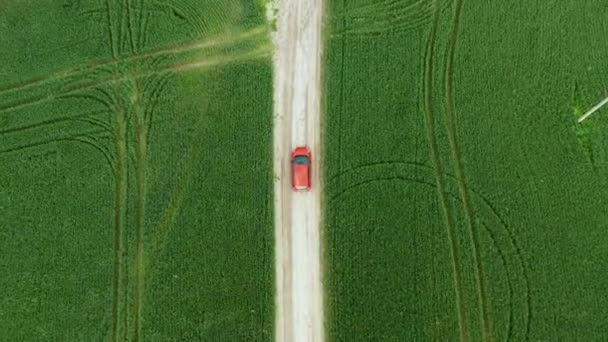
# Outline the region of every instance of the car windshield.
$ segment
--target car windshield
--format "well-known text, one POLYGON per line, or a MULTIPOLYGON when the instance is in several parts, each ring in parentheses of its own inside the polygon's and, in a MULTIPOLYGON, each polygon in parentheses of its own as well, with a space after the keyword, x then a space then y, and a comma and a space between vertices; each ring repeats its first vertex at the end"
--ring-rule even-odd
POLYGON ((307 156, 296 156, 294 162, 299 165, 307 165, 309 162, 309 160, 307 156))

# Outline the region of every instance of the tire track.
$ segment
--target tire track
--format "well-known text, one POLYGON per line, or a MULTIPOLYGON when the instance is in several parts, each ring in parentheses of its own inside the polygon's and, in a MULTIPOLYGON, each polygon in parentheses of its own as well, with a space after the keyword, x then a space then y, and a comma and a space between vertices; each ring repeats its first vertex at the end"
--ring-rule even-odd
MULTIPOLYGON (((113 125, 114 151, 115 155, 114 182, 114 197, 113 258, 112 298, 111 311, 111 338, 113 342, 121 341, 121 335, 125 337, 128 330, 128 320, 126 304, 128 288, 128 269, 124 260, 126 256, 125 247, 125 240, 128 234, 126 229, 128 189, 128 148, 127 117, 125 109, 120 100, 117 88, 112 84, 111 92, 104 90, 100 85, 92 88, 105 96, 106 100, 100 99, 110 107, 114 116, 113 125)), ((116 68, 120 59, 122 43, 122 19, 117 34, 113 32, 112 10, 110 0, 105 0, 106 17, 109 33, 108 37, 112 52, 110 61, 106 63, 94 63, 92 67, 85 67, 83 72, 89 75, 93 74, 97 69, 103 69, 107 66, 112 68, 111 77, 115 77, 116 68)), ((81 76, 75 69, 66 79, 81 76)), ((88 79, 89 84, 95 83, 96 79, 88 79)), ((80 84, 70 86, 76 89, 80 89, 80 84)), ((64 95, 71 95, 69 91, 64 95)), ((67 82, 66 87, 71 84, 67 82)))
MULTIPOLYGON (((514 300, 515 296, 513 288, 513 278, 506 259, 505 253, 494 235, 486 224, 482 222, 482 225, 487 232, 501 260, 507 279, 509 303, 509 320, 507 326, 507 331, 506 340, 512 340, 514 333, 513 327, 514 317, 514 300)), ((339 192, 330 197, 329 201, 330 203, 337 200, 351 191, 359 187, 379 182, 396 181, 400 181, 418 184, 430 187, 437 190, 437 184, 432 182, 411 177, 403 176, 388 176, 386 177, 379 177, 357 182, 347 186, 339 192)), ((462 200, 459 195, 448 192, 448 195, 462 204, 462 200)), ((528 340, 528 328, 524 332, 525 340, 528 340)), ((526 300, 530 297, 526 287, 526 300)), ((527 319, 525 325, 527 326, 529 322, 527 319)), ((527 280, 526 276, 524 275, 524 280, 527 280)))
MULTIPOLYGON (((83 143, 94 148, 102 154, 110 169, 112 176, 114 176, 115 167, 113 159, 109 150, 106 149, 102 146, 98 145, 99 139, 93 136, 85 135, 81 136, 70 138, 70 140, 83 143)), ((108 135, 105 135, 104 138, 112 138, 108 135)))
MULTIPOLYGON (((160 97, 167 85, 171 80, 172 73, 161 74, 157 81, 156 85, 151 89, 148 102, 149 104, 144 111, 144 120, 147 126, 146 139, 149 140, 149 135, 152 130, 154 121, 154 113, 160 97)), ((144 94, 146 91, 144 88, 144 94)))
POLYGON ((133 91, 131 96, 135 119, 135 140, 136 145, 135 156, 135 172, 136 188, 135 221, 136 253, 136 259, 135 268, 136 278, 134 315, 135 335, 135 341, 144 341, 143 328, 143 317, 145 282, 145 227, 144 229, 145 217, 146 177, 147 139, 146 127, 142 105, 142 96, 137 79, 132 79, 133 91))
MULTIPOLYGON (((502 251, 508 249, 513 251, 509 253, 501 252, 504 258, 508 254, 514 257, 513 266, 510 261, 508 268, 519 268, 523 289, 522 297, 525 302, 524 322, 522 324, 522 333, 527 341, 529 338, 530 324, 532 315, 531 308, 531 297, 528 273, 528 269, 524 260, 523 253, 512 230, 497 208, 488 198, 484 193, 473 188, 469 188, 470 192, 475 196, 486 209, 489 214, 495 219, 497 226, 501 228, 508 242, 507 246, 501 247, 501 245, 495 237, 497 233, 492 233, 488 225, 482 222, 482 226, 488 231, 494 244, 502 251)), ((392 177, 405 178, 399 175, 403 173, 404 167, 418 167, 430 172, 433 172, 433 167, 422 163, 393 160, 363 164, 349 169, 339 174, 332 177, 329 181, 332 187, 336 187, 339 189, 345 186, 349 188, 350 180, 359 178, 370 179, 381 173, 395 174, 394 175, 382 177, 382 179, 391 179, 392 177), (380 173, 379 169, 385 170, 380 173)), ((459 195, 447 190, 447 194, 455 200, 462 204, 462 200, 459 195)), ((418 183, 427 184, 432 186, 436 191, 437 185, 424 180, 417 179, 418 183)), ((445 176, 452 180, 457 184, 457 177, 446 172, 445 176)), ((512 329, 508 336, 513 336, 514 332, 512 329)), ((514 278, 509 276, 513 284, 514 278)))
MULTIPOLYGON (((338 116, 338 127, 342 127, 342 118, 344 114, 344 82, 344 69, 345 59, 346 41, 348 37, 346 33, 341 37, 342 43, 340 55, 340 77, 339 81, 340 87, 340 92, 338 116)), ((342 135, 340 130, 338 130, 338 172, 341 172, 342 168, 342 135)), ((342 10, 344 13, 347 9, 346 0, 342 0, 342 10)), ((342 30, 346 31, 346 17, 344 17, 342 23, 342 30)))
POLYGON ((137 47, 138 51, 142 50, 144 46, 145 37, 146 31, 145 24, 147 13, 145 16, 144 12, 145 6, 144 0, 139 0, 136 13, 138 16, 138 26, 137 47))
POLYGON ((148 38, 149 23, 151 20, 151 12, 146 12, 142 20, 143 21, 142 26, 142 34, 141 38, 140 49, 143 50, 147 46, 148 40, 147 36, 148 38))
POLYGON ((111 126, 108 123, 96 118, 86 117, 82 118, 80 118, 75 120, 81 121, 88 124, 99 127, 111 133, 113 138, 113 130, 111 126))
MULTIPOLYGON (((148 278, 152 275, 152 266, 154 261, 160 254, 169 235, 173 228, 173 224, 178 214, 190 183, 192 179, 192 173, 186 173, 186 175, 180 178, 167 207, 156 229, 151 232, 151 237, 145 242, 148 246, 144 261, 144 272, 148 278)), ((184 161, 185 165, 180 164, 179 170, 187 169, 190 165, 191 158, 199 155, 202 148, 201 143, 193 143, 184 161)), ((124 327, 122 341, 128 341, 134 338, 129 336, 134 333, 128 331, 128 327, 124 327)), ((132 258, 129 263, 125 264, 125 269, 136 269, 137 265, 137 258, 132 258)), ((198 120, 194 125, 195 132, 200 126, 203 120, 198 120)), ((108 324, 102 322, 101 329, 107 333, 108 324)), ((135 302, 134 301, 127 304, 127 308, 134 308, 135 302)), ((124 321, 125 325, 129 318, 128 309, 124 321)), ((128 283, 124 286, 128 288, 128 283)))
MULTIPOLYGON (((179 179, 168 205, 161 218, 158 227, 153 231, 149 243, 149 252, 144 266, 146 270, 151 270, 151 266, 156 258, 160 255, 173 228, 173 224, 180 209, 186 193, 192 181, 193 172, 187 172, 179 179)), ((190 146, 188 151, 179 166, 178 170, 185 170, 192 169, 193 161, 197 156, 201 155, 203 148, 203 144, 201 140, 200 135, 196 134, 201 128, 204 122, 203 116, 207 113, 210 101, 206 101, 202 116, 197 120, 192 127, 195 133, 194 140, 190 146)), ((204 182, 208 179, 207 174, 200 176, 205 179, 204 182)))
POLYGON ((209 27, 203 19, 197 8, 185 2, 181 2, 175 1, 171 4, 165 2, 155 1, 154 0, 154 4, 161 8, 167 8, 174 12, 173 14, 181 18, 187 22, 195 30, 198 35, 203 36, 205 32, 209 30, 209 27))
POLYGON ((97 111, 99 112, 87 113, 64 117, 56 118, 48 120, 23 126, 16 127, 5 129, 0 131, 0 136, 7 135, 5 134, 21 133, 28 130, 52 125, 88 117, 103 114, 108 112, 104 111, 97 111))
POLYGON ((63 136, 50 138, 35 142, 24 144, 25 145, 16 146, 0 150, 0 155, 8 154, 14 152, 21 151, 27 149, 64 141, 68 141, 75 137, 85 135, 105 133, 103 130, 96 129, 98 130, 90 130, 78 133, 70 134, 63 136))
POLYGON ((70 93, 72 94, 68 94, 61 96, 57 97, 57 99, 80 99, 93 101, 98 103, 102 105, 107 111, 111 111, 112 109, 112 105, 108 101, 91 94, 86 94, 70 93))
POLYGON ((507 324, 507 334, 505 340, 508 341, 512 339, 513 335, 514 308, 514 293, 512 281, 510 273, 508 269, 507 264, 506 258, 504 252, 500 247, 495 236, 490 229, 484 222, 480 222, 485 231, 487 232, 494 247, 497 251, 499 255, 503 268, 505 271, 507 279, 508 292, 510 305, 509 316, 507 324))
POLYGON ((361 186, 372 184, 376 182, 391 181, 397 180, 411 183, 415 183, 425 185, 437 189, 437 184, 423 180, 411 177, 399 176, 388 176, 386 177, 380 177, 366 180, 358 182, 354 184, 349 185, 343 189, 339 192, 329 196, 329 201, 330 203, 336 200, 345 195, 349 192, 361 186))
MULTIPOLYGON (((143 59, 164 56, 170 56, 186 52, 192 52, 197 50, 210 49, 223 46, 232 46, 250 41, 253 42, 261 40, 266 37, 267 33, 265 27, 258 27, 243 32, 222 34, 209 38, 196 40, 184 43, 169 45, 126 56, 114 58, 105 58, 75 67, 63 69, 52 74, 46 77, 40 77, 25 81, 2 86, 0 86, 0 96, 40 85, 73 77, 79 79, 93 70, 109 71, 114 69, 122 64, 137 62, 143 59)), ((3 106, 0 110, 1 111, 7 107, 3 106)), ((120 54, 117 50, 116 54, 120 54)))
POLYGON ((469 237, 473 254, 473 262, 475 266, 475 276, 477 284, 480 318, 480 323, 482 327, 482 341, 493 341, 492 323, 489 312, 489 308, 486 283, 481 253, 481 246, 473 208, 471 205, 466 183, 460 148, 457 135, 454 82, 455 57, 464 0, 455 0, 455 6, 451 32, 449 42, 445 74, 445 86, 446 127, 450 144, 452 157, 460 194, 462 201, 462 205, 469 233, 469 237))
POLYGON ((133 25, 132 20, 133 22, 133 17, 131 14, 131 0, 123 0, 122 4, 124 13, 125 13, 126 19, 125 18, 126 23, 127 37, 131 54, 135 54, 137 50, 135 42, 133 25))
POLYGON ((364 15, 375 10, 384 12, 407 9, 420 4, 424 1, 414 1, 410 2, 406 0, 378 0, 380 1, 375 1, 355 7, 345 13, 352 15, 357 14, 364 15))
POLYGON ((105 6, 106 16, 108 31, 108 41, 109 41, 112 58, 113 60, 117 59, 118 55, 117 49, 115 45, 114 35, 113 28, 113 24, 111 12, 110 0, 105 0, 104 2, 105 6))
POLYGON ((524 260, 522 250, 517 241, 512 230, 499 212, 489 200, 482 194, 478 192, 477 195, 485 204, 492 214, 500 223, 506 233, 511 245, 515 251, 515 257, 522 271, 522 277, 524 280, 526 290, 526 320, 524 333, 525 341, 529 340, 530 327, 532 316, 532 306, 530 288, 530 282, 528 274, 528 268, 524 260))
POLYGON ((65 95, 69 95, 73 93, 98 87, 111 83, 122 82, 127 81, 130 77, 141 78, 169 72, 185 72, 198 69, 203 70, 232 63, 239 62, 253 61, 259 59, 271 58, 271 50, 269 45, 263 45, 250 51, 242 52, 237 55, 227 56, 226 55, 212 56, 204 59, 185 62, 180 62, 157 69, 146 70, 132 73, 131 75, 122 75, 114 74, 98 80, 74 85, 54 94, 50 93, 41 94, 34 98, 22 99, 5 105, 0 107, 0 113, 12 112, 23 108, 48 102, 54 100, 58 97, 65 95))
MULTIPOLYGON (((354 8, 348 11, 344 11, 344 20, 349 19, 351 26, 344 25, 344 31, 338 34, 344 34, 348 33, 352 35, 374 36, 386 33, 394 33, 403 32, 418 28, 432 21, 433 16, 434 6, 432 2, 424 0, 418 0, 413 2, 395 1, 382 1, 374 2, 354 8)), ((450 0, 442 0, 440 6, 442 10, 448 7, 450 0)))
POLYGON ((339 179, 343 177, 347 176, 351 173, 355 172, 360 169, 371 168, 379 166, 401 166, 399 165, 406 166, 415 166, 427 169, 433 172, 433 166, 430 166, 423 163, 417 162, 404 161, 394 160, 388 160, 386 161, 381 161, 363 164, 343 171, 340 173, 333 176, 328 179, 329 183, 334 183, 339 179))
POLYGON ((455 292, 455 302, 457 311, 460 342, 470 341, 470 336, 465 308, 463 301, 465 297, 463 283, 463 277, 461 269, 462 262, 458 246, 455 220, 450 208, 446 192, 443 176, 444 172, 437 140, 436 135, 435 121, 433 109, 433 67, 439 22, 440 9, 438 0, 433 0, 434 11, 431 29, 425 59, 424 75, 423 80, 424 88, 424 108, 427 138, 431 152, 431 159, 433 164, 435 183, 436 181, 438 196, 440 201, 447 230, 448 243, 450 248, 452 273, 455 292))
POLYGON ((119 11, 118 15, 120 19, 119 25, 118 44, 118 55, 120 56, 124 55, 125 45, 128 46, 128 39, 129 31, 126 22, 126 15, 124 5, 124 0, 112 0, 118 3, 118 7, 120 11, 119 11))
MULTIPOLYGON (((126 114, 122 107, 118 107, 115 112, 115 131, 114 135, 115 139, 116 167, 115 181, 114 216, 114 251, 113 274, 112 326, 112 337, 114 342, 120 341, 121 332, 120 328, 122 316, 123 306, 120 299, 125 297, 127 286, 123 283, 127 278, 125 274, 123 257, 124 253, 124 242, 126 214, 126 202, 128 194, 128 170, 127 121, 126 114)), ((126 333, 128 317, 124 317, 124 333, 126 333)))

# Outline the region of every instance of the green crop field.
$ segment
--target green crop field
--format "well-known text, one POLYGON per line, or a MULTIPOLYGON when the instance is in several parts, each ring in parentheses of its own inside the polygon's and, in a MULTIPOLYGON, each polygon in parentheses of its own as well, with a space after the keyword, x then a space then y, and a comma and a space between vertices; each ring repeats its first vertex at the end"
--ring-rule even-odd
POLYGON ((0 290, 0 341, 270 341, 273 336, 273 278, 272 147, 272 88, 271 43, 261 1, 189 0, 76 0, 46 1, 0 0, 0 290))
POLYGON ((325 78, 326 227, 325 232, 327 331, 331 341, 602 341, 608 330, 608 275, 608 213, 605 208, 608 179, 608 110, 601 111, 580 125, 575 118, 608 95, 608 51, 605 2, 572 0, 541 2, 456 0, 377 0, 332 0, 328 3, 325 78))

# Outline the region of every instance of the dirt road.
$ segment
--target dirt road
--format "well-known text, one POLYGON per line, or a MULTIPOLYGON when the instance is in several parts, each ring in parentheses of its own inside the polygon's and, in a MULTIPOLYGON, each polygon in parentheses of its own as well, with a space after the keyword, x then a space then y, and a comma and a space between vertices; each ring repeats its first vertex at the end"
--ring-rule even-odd
POLYGON ((320 91, 321 87, 320 74, 322 45, 321 30, 323 7, 322 0, 280 0, 277 32, 273 38, 276 48, 275 61, 275 91, 274 152, 275 194, 276 278, 277 296, 276 335, 278 341, 323 341, 323 312, 320 261, 320 166, 320 91), (290 154, 294 147, 306 145, 312 150, 313 186, 310 192, 296 193, 291 190, 290 154))

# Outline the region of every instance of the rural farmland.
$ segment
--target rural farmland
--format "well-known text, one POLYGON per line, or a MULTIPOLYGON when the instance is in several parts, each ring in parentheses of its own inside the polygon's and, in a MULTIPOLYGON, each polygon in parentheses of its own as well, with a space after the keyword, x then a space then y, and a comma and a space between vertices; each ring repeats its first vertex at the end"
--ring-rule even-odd
POLYGON ((253 1, 64 0, 60 1, 0 1, 0 273, 0 332, 6 341, 216 341, 221 340, 266 341, 273 340, 274 282, 272 183, 272 44, 262 3, 253 1))
POLYGON ((605 339, 608 330, 605 271, 608 267, 606 193, 608 112, 602 110, 582 124, 575 123, 578 116, 606 96, 608 74, 605 18, 608 10, 603 1, 518 2, 514 1, 487 2, 470 0, 441 1, 333 0, 328 4, 325 67, 325 248, 326 322, 328 341, 595 341, 605 339))
POLYGON ((431 0, 0 0, 0 341, 247 341, 312 342, 337 341, 566 341, 606 341, 608 337, 608 210, 608 105, 608 29, 606 0, 517 1, 431 0))

